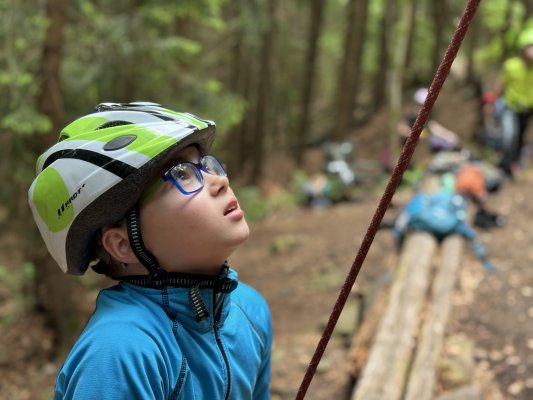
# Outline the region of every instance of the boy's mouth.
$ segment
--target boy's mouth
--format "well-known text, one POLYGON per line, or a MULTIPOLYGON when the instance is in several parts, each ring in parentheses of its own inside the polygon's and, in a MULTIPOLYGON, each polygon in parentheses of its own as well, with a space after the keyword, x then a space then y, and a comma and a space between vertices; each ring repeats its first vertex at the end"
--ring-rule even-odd
POLYGON ((237 201, 233 200, 234 201, 230 201, 230 202, 227 206, 224 212, 224 216, 225 216, 238 209, 239 208, 238 205, 237 201))

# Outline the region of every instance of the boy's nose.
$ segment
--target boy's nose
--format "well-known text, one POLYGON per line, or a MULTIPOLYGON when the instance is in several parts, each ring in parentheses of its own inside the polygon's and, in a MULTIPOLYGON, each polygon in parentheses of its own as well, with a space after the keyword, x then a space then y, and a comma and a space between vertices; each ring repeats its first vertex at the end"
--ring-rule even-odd
POLYGON ((204 174, 205 185, 209 191, 211 195, 215 196, 224 191, 228 188, 229 184, 229 180, 227 176, 223 176, 211 174, 204 174))

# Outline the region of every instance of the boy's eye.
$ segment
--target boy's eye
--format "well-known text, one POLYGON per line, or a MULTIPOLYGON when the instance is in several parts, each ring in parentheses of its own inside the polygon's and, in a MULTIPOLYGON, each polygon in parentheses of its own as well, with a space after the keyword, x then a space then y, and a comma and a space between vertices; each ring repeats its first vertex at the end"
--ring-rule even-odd
POLYGON ((190 175, 185 171, 180 171, 178 174, 178 180, 183 181, 190 179, 190 175))
POLYGON ((174 167, 172 171, 172 174, 175 179, 179 181, 183 181, 187 180, 191 178, 191 172, 189 167, 183 166, 177 165, 179 166, 174 167))

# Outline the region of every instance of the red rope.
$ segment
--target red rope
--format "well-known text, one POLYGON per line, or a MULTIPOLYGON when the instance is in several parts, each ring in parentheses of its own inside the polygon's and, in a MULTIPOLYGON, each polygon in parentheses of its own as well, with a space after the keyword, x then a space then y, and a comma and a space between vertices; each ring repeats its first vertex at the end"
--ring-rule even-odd
POLYGON ((359 251, 346 278, 329 318, 328 322, 305 374, 295 400, 303 400, 311 382, 343 308, 375 236, 384 215, 411 159, 419 139, 420 134, 428 119, 429 115, 445 81, 447 76, 481 0, 468 0, 466 7, 430 86, 428 95, 418 114, 409 136, 402 150, 398 160, 361 244, 359 251))

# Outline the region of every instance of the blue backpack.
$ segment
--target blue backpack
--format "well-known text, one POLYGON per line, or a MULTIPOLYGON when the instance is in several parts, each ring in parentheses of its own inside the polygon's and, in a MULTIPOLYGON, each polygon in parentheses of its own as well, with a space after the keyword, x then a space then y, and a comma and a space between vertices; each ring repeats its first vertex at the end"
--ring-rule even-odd
POLYGON ((396 237, 404 235, 407 230, 424 231, 433 234, 436 238, 440 240, 451 234, 459 234, 470 239, 475 238, 475 232, 470 228, 466 222, 467 214, 467 207, 465 199, 460 195, 443 190, 432 193, 419 192, 411 198, 396 221, 394 227, 393 231, 396 237))
POLYGON ((484 246, 477 240, 475 231, 467 224, 467 203, 463 196, 453 193, 448 190, 442 190, 432 193, 419 192, 411 198, 395 221, 393 228, 393 234, 397 240, 401 241, 408 231, 422 231, 430 233, 440 240, 451 234, 458 234, 468 239, 472 242, 472 248, 475 254, 483 264, 486 269, 490 271, 494 269, 487 257, 487 252, 484 246))

